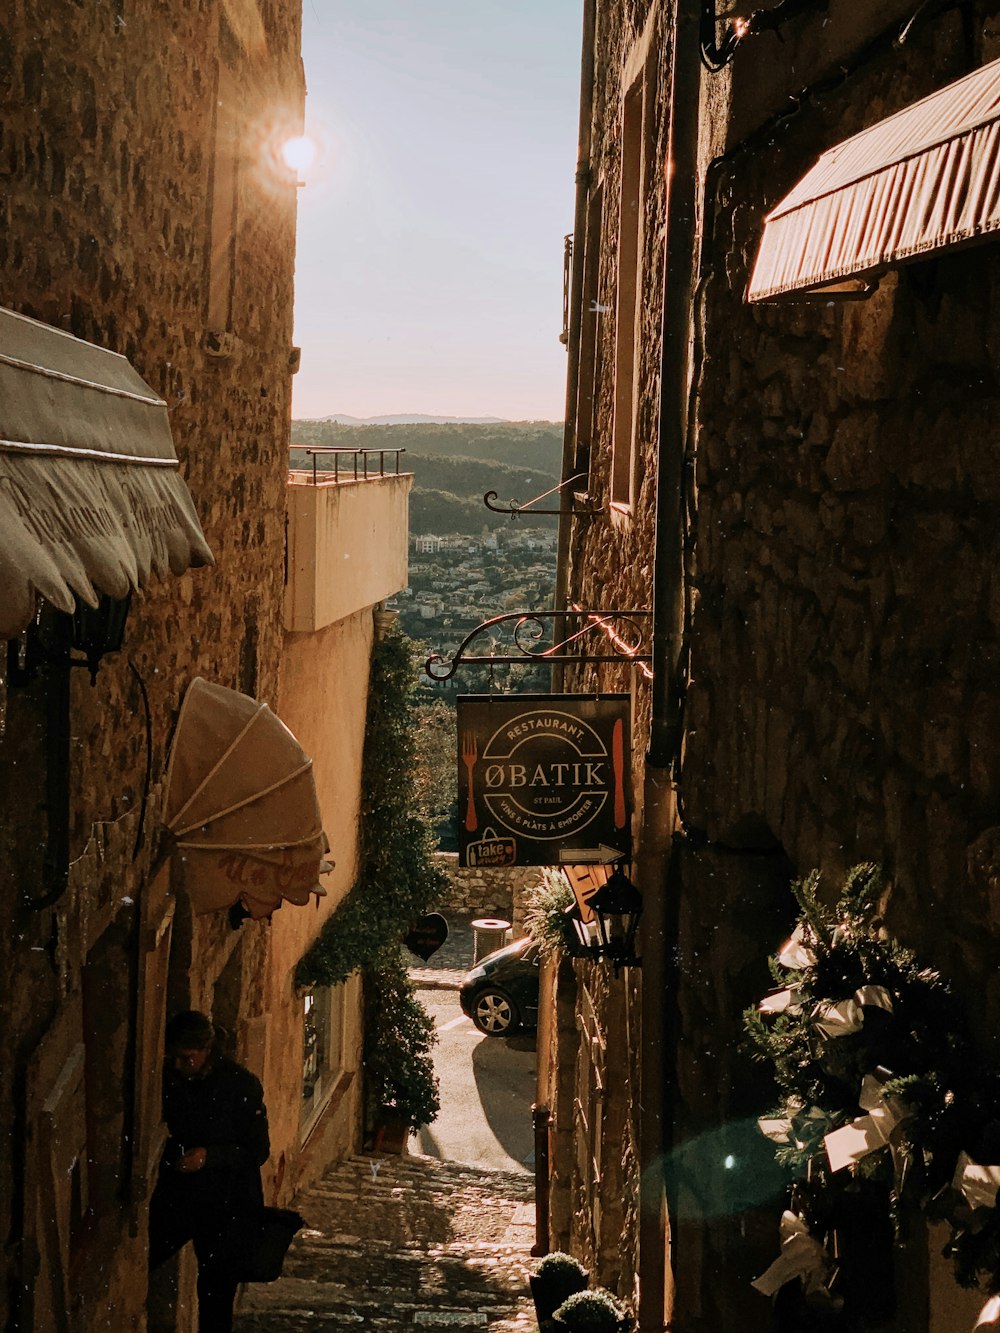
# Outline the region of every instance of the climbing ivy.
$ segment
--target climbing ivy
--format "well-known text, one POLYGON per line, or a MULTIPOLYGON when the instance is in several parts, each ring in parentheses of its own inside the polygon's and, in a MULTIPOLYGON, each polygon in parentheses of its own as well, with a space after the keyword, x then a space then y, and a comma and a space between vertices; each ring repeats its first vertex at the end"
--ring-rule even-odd
POLYGON ((447 878, 434 862, 432 836, 426 823, 418 814, 415 786, 416 760, 413 726, 412 696, 414 687, 409 639, 398 630, 390 630, 373 649, 362 768, 362 790, 358 876, 351 889, 296 968, 296 983, 302 987, 338 985, 359 968, 372 968, 388 946, 399 941, 415 918, 429 910, 443 895, 447 878))

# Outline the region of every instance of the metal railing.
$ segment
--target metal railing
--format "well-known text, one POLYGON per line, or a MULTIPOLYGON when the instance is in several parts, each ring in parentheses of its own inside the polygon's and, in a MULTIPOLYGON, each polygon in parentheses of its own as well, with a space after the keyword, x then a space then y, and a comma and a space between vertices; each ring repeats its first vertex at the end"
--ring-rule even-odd
MULTIPOLYGON (((332 470, 332 480, 337 483, 340 479, 340 459, 352 460, 354 481, 389 475, 399 475, 399 455, 405 452, 405 448, 386 449, 378 448, 292 445, 289 450, 311 457, 312 484, 318 484, 318 480, 330 480, 332 470), (318 468, 317 457, 332 455, 334 460, 333 468, 318 468), (386 456, 395 457, 395 472, 387 472, 385 464, 386 456), (369 457, 378 455, 378 467, 376 471, 374 462, 369 463, 369 457)), ((290 471, 309 471, 308 464, 305 468, 297 467, 290 463, 290 471)))

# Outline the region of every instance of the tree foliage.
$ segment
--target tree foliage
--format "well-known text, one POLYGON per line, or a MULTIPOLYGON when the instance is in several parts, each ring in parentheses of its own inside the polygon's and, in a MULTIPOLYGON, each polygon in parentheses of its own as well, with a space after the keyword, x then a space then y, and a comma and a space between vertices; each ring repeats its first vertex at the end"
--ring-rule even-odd
POLYGON ((452 814, 456 804, 456 714, 453 706, 440 698, 417 704, 415 709, 416 729, 415 739, 416 755, 415 794, 419 811, 432 827, 437 828, 452 814))
MULTIPOLYGON (((509 515, 485 509, 481 496, 493 489, 502 503, 512 498, 524 502, 556 485, 561 467, 563 427, 558 423, 493 423, 484 425, 453 423, 425 423, 359 426, 323 421, 297 421, 293 423, 293 464, 302 467, 312 462, 294 451, 294 446, 318 445, 375 450, 404 449, 399 470, 414 473, 414 486, 410 499, 410 529, 414 534, 443 533, 479 534, 485 526, 498 531, 510 522, 509 515)), ((526 521, 535 526, 553 526, 556 518, 542 516, 526 521)), ((333 456, 317 457, 319 470, 333 470, 333 456)), ((348 465, 341 456, 338 466, 342 475, 348 465)))
POLYGON ((391 1107, 413 1130, 434 1120, 440 1109, 439 1086, 433 1072, 431 1050, 437 1039, 433 1021, 416 997, 415 989, 407 974, 406 960, 396 945, 384 951, 366 977, 364 1063, 369 1114, 374 1115, 380 1106, 391 1107))
POLYGON ((431 455, 465 458, 527 466, 558 475, 561 464, 563 437, 563 423, 544 422, 452 423, 409 423, 378 425, 351 425, 319 420, 300 420, 292 422, 292 439, 295 444, 312 444, 350 448, 385 449, 401 448, 407 452, 402 461, 408 467, 416 457, 431 455))

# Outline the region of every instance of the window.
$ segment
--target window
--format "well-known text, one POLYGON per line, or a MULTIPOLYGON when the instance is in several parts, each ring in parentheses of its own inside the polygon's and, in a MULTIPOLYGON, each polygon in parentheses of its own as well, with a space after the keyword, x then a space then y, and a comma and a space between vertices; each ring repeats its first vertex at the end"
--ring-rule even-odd
POLYGON ((637 411, 641 318, 645 268, 642 260, 645 244, 643 205, 647 197, 655 145, 655 68, 652 40, 654 13, 626 71, 622 126, 622 140, 615 353, 614 420, 612 442, 611 501, 617 508, 630 508, 635 500, 639 482, 638 469, 637 411))
MULTIPOLYGON (((589 473, 591 446, 595 431, 597 390, 601 369, 600 346, 601 315, 606 312, 600 303, 600 264, 603 215, 603 186, 599 185, 591 192, 588 207, 583 283, 583 301, 576 415, 576 449, 574 467, 575 473, 589 473)), ((576 490, 585 489, 581 483, 576 490)))
POLYGON ((303 1078, 300 1126, 303 1137, 307 1135, 326 1106, 345 1067, 345 1031, 349 982, 335 987, 316 987, 305 992, 303 998, 303 1078))

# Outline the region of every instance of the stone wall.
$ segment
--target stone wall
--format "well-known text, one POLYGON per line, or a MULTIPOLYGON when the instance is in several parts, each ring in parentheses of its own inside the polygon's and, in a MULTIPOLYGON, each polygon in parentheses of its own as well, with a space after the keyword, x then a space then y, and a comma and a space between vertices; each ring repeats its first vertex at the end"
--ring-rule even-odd
POLYGON ((43 732, 50 702, 46 680, 7 695, 7 726, 0 742, 0 895, 9 924, 0 951, 8 1052, 0 1101, 0 1128, 13 1149, 0 1175, 0 1213, 11 1237, 0 1288, 0 1323, 28 1331, 55 1327, 51 1293, 33 1289, 32 1247, 44 1242, 42 1262, 61 1281, 71 1265, 83 1280, 63 1296, 77 1305, 74 1328, 140 1328, 145 1317, 145 1206, 152 1180, 129 1146, 137 1108, 158 1119, 156 1097, 169 951, 171 1000, 210 1004, 235 958, 244 1000, 263 965, 265 926, 198 938, 181 911, 171 953, 172 899, 156 899, 159 916, 149 917, 149 857, 158 851, 158 803, 147 799, 162 779, 173 725, 187 684, 197 674, 275 702, 281 638, 285 484, 289 430, 295 182, 276 156, 277 140, 301 125, 300 7, 296 0, 222 7, 214 0, 182 0, 168 7, 56 5, 16 0, 0 34, 0 152, 9 186, 0 197, 0 299, 6 305, 126 356, 168 405, 175 447, 217 564, 157 583, 133 599, 124 652, 102 665, 95 687, 73 672, 70 714, 70 860, 80 859, 99 826, 125 830, 111 842, 100 836, 100 884, 77 873, 58 907, 29 911, 23 894, 38 896, 49 819, 43 732), (63 1109, 82 1152, 75 1169, 101 1207, 81 1231, 72 1198, 54 1200, 44 1181, 51 1165, 24 1149, 33 1107, 48 1095, 49 1057, 65 1038, 85 1051, 78 1115, 71 1098, 63 1109), (80 916, 105 923, 96 936, 81 936, 73 927, 80 916), (41 1218, 57 1219, 62 1241, 30 1214, 37 1194, 41 1218), (90 901, 110 884, 114 889, 96 917, 90 901), (127 1002, 117 1003, 116 978, 129 978, 127 1002))
MULTIPOLYGON (((995 245, 927 258, 888 274, 866 302, 747 307, 742 298, 765 215, 827 148, 944 85, 991 56, 982 43, 970 52, 962 22, 953 12, 916 28, 902 49, 885 44, 856 65, 834 94, 802 99, 801 112, 716 166, 703 278, 705 315, 697 408, 697 602, 693 620, 683 790, 687 820, 746 869, 770 855, 786 877, 821 868, 832 891, 847 867, 861 860, 881 861, 888 879, 887 926, 954 982, 988 1054, 995 1052, 1000 989, 995 975, 997 754, 1000 743, 995 509, 1000 468, 993 444, 1000 422, 995 370, 1000 262, 995 245)), ((793 912, 776 884, 751 890, 760 910, 745 923, 745 962, 732 958, 733 934, 718 925, 737 902, 705 855, 686 862, 679 1004, 691 1054, 681 1048, 678 1124, 691 1141, 708 1121, 724 1126, 751 1112, 748 1089, 706 1074, 694 1054, 701 1033, 736 1042, 739 1007, 768 983, 763 956, 780 942, 793 912)), ((895 1328, 955 1328, 954 1310, 941 1322, 930 1322, 926 1255, 918 1234, 901 1257, 895 1328)), ((681 1267, 683 1307, 722 1321, 742 1300, 737 1281, 701 1280, 681 1267)), ((704 1273, 733 1273, 732 1257, 747 1255, 722 1226, 705 1221, 697 1228, 704 1273)), ((703 1199, 693 1214, 710 1215, 703 1199)))
POLYGON ((773 839, 801 872, 820 865, 833 878, 862 858, 883 862, 892 885, 888 923, 960 985, 988 1042, 995 1043, 1000 987, 982 937, 983 924, 999 921, 989 888, 996 838, 1000 733, 996 502, 1000 489, 1000 463, 992 446, 1000 425, 995 359, 1000 333, 1000 258, 994 245, 932 257, 888 274, 869 301, 747 308, 741 297, 764 214, 824 149, 959 76, 970 64, 961 22, 953 13, 919 29, 908 44, 862 66, 837 94, 806 105, 770 151, 734 155, 719 184, 705 333, 707 356, 700 390, 698 581, 685 781, 690 819, 720 840, 773 839))
MULTIPOLYGON (((593 412, 586 406, 578 423, 578 438, 590 441, 589 450, 577 450, 577 465, 589 469, 588 492, 606 502, 603 513, 574 521, 570 536, 569 599, 582 606, 646 610, 651 607, 655 519, 660 300, 663 278, 662 235, 664 212, 660 166, 666 155, 666 90, 660 81, 668 18, 665 7, 641 2, 599 9, 590 172, 590 215, 595 227, 581 240, 597 273, 596 289, 583 294, 585 310, 594 302, 598 312, 591 326, 584 321, 582 364, 590 364, 586 344, 592 339, 594 374, 593 412), (642 85, 642 57, 645 53, 644 171, 637 262, 638 306, 634 416, 634 497, 628 508, 609 505, 614 431, 622 155, 622 103, 628 86, 642 85)), ((577 963, 577 1031, 564 1033, 556 1054, 558 1068, 547 1075, 556 1120, 551 1137, 558 1237, 593 1266, 597 1280, 631 1300, 636 1296, 639 1237, 638 1079, 641 1000, 638 984, 627 986, 621 977, 611 982, 607 969, 577 963)), ((648 672, 619 662, 567 671, 566 690, 632 693, 632 775, 641 775, 648 746, 651 703, 648 672)), ((641 828, 643 783, 635 776, 636 830, 641 828)), ((581 405, 588 387, 581 383, 581 405)))
MULTIPOLYGON (((765 215, 827 148, 942 86, 989 55, 969 52, 957 14, 918 27, 902 49, 886 43, 858 61, 835 92, 801 100, 801 111, 715 164, 708 195, 697 404, 697 571, 682 791, 688 824, 708 838, 708 850, 685 857, 680 931, 678 1129, 691 1153, 713 1123, 730 1135, 768 1096, 732 1059, 709 1072, 702 1049, 739 1042, 741 1007, 768 985, 765 958, 785 934, 794 912, 782 882, 820 866, 833 889, 847 866, 870 858, 886 867, 888 926, 955 982, 988 1050, 995 1046, 999 994, 983 923, 995 924, 988 886, 994 859, 1000 707, 994 570, 998 554, 994 510, 1000 466, 990 445, 1000 420, 993 361, 1000 271, 995 246, 932 257, 887 275, 867 302, 748 307, 743 296, 765 215), (733 915, 748 900, 756 905, 750 916, 733 915)), ((768 1207, 775 1218, 763 1164, 729 1183, 719 1169, 694 1171, 689 1216, 677 1238, 700 1262, 679 1267, 679 1299, 685 1312, 723 1323, 748 1299, 736 1275, 765 1260, 768 1207), (711 1194, 730 1185, 745 1189, 744 1236, 731 1235, 711 1194)), ((898 1328, 928 1328, 926 1260, 914 1244, 898 1289, 898 1328)))
POLYGON ((438 861, 448 875, 449 887, 442 910, 469 917, 498 917, 512 922, 514 939, 524 935, 524 890, 538 879, 538 869, 531 867, 499 868, 464 868, 459 866, 457 853, 438 853, 438 861))
MULTIPOLYGON (((997 1044, 1000 986, 993 965, 998 908, 1000 697, 996 530, 1000 261, 995 243, 929 258, 889 274, 869 301, 747 307, 743 297, 765 216, 826 149, 998 55, 996 23, 986 4, 922 14, 902 44, 894 39, 914 8, 894 2, 873 10, 835 1, 744 47, 733 68, 703 80, 699 247, 695 309, 674 316, 692 346, 691 609, 683 764, 678 791, 687 840, 676 861, 676 883, 641 887, 670 895, 670 1048, 664 1051, 677 1318, 687 1327, 767 1327, 766 1301, 755 1304, 747 1283, 768 1261, 782 1195, 755 1138, 740 1139, 768 1095, 741 1049, 741 1009, 768 986, 767 960, 794 917, 788 881, 818 865, 832 884, 858 859, 878 859, 888 872, 888 926, 954 981, 990 1055, 997 1044), (730 1156, 742 1169, 728 1178, 720 1164, 730 1156)), ((642 189, 636 492, 633 505, 572 522, 569 597, 582 605, 646 607, 651 594, 664 206, 663 176, 653 173, 642 189)), ((578 440, 589 438, 589 492, 607 502, 614 438, 624 84, 651 7, 635 3, 598 12, 589 205, 601 233, 575 240, 600 249, 596 290, 583 292, 585 310, 596 304, 596 406, 592 422, 578 422, 578 440)), ((599 1263, 603 1184, 596 1209, 585 1187, 587 1142, 577 1126, 572 1147, 559 1137, 557 1179, 572 1192, 572 1241, 599 1263)), ((615 1087, 610 1038, 562 1048, 558 1087, 592 1103, 594 1080, 615 1087)), ((901 1298, 899 1328, 927 1328, 926 1263, 910 1253, 910 1288, 901 1298)), ((577 997, 577 1022, 611 1034, 614 1000, 597 988, 577 997)), ((646 146, 657 167, 665 160, 666 86, 654 83, 646 146)), ((568 689, 629 689, 625 668, 587 667, 569 675, 568 689)), ((635 1125, 625 1122, 617 1145, 624 1175, 606 1172, 612 1194, 634 1182, 635 1125)), ((648 737, 649 687, 634 682, 634 765, 639 772, 648 737)), ((634 1254, 637 1218, 625 1209, 623 1253, 634 1254)), ((625 1093, 636 1117, 636 1092, 625 1068, 625 1093)), ((660 62, 667 25, 654 19, 660 62)))

